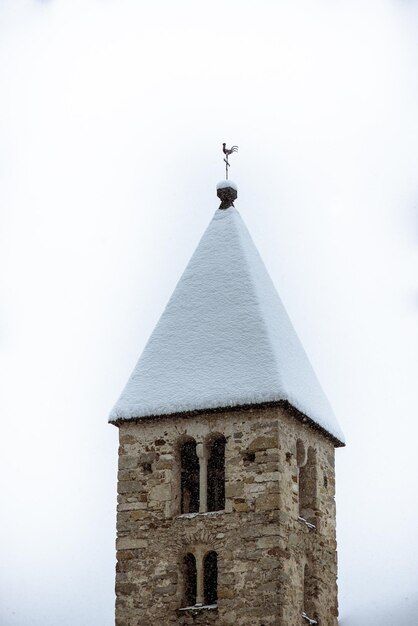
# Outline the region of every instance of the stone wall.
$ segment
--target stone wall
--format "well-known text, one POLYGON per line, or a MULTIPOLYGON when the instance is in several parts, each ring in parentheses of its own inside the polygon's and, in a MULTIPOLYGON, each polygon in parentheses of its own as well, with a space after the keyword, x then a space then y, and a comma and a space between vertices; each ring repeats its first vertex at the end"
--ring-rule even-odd
POLYGON ((275 407, 184 417, 170 417, 121 424, 119 453, 116 590, 116 626, 161 626, 173 624, 257 626, 297 626, 304 623, 303 576, 305 564, 309 565, 312 575, 309 585, 309 606, 322 626, 337 626, 334 447, 322 434, 295 419, 282 408, 275 407), (212 433, 221 433, 226 437, 225 462, 226 501, 224 512, 180 515, 180 443, 186 435, 203 444, 212 433), (218 553, 218 600, 216 608, 184 611, 184 586, 183 561, 185 553, 193 551, 199 560, 210 549, 218 553), (313 527, 299 518, 298 488, 299 472, 296 457, 296 443, 298 439, 316 451, 316 494, 313 527))

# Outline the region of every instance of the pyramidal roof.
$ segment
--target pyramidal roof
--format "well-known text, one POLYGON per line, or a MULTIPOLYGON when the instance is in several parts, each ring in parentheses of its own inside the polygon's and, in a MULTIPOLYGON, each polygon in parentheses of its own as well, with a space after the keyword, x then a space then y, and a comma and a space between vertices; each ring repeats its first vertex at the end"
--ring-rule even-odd
POLYGON ((342 432, 261 258, 237 210, 232 207, 225 210, 217 210, 182 276, 110 416, 110 422, 201 410, 285 401, 333 438, 337 446, 344 441, 342 432))

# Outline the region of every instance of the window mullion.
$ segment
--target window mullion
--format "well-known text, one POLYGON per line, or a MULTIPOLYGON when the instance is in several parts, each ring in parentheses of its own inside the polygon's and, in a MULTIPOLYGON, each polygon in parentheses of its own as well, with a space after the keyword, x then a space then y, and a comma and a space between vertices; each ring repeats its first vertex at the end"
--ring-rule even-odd
POLYGON ((206 448, 202 443, 197 443, 196 450, 199 461, 199 494, 200 498, 199 507, 199 512, 207 512, 207 476, 208 456, 208 452, 206 448))

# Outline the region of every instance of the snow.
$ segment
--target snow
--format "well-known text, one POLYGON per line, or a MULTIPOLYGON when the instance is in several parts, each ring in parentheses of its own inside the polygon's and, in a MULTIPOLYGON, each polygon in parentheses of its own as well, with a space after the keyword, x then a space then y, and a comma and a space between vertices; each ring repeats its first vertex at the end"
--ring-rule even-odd
POLYGON ((298 520, 304 523, 308 528, 312 530, 316 529, 316 528, 315 524, 310 523, 309 521, 304 518, 300 516, 299 515, 298 520))
POLYGON ((217 516, 225 513, 224 509, 219 511, 202 512, 186 513, 177 516, 176 519, 193 519, 196 517, 206 517, 217 516))
POLYGON ((237 210, 230 208, 226 210, 217 210, 179 282, 109 418, 111 422, 136 418, 205 409, 280 401, 287 401, 342 443, 343 435, 268 273, 237 210))
POLYGON ((212 610, 217 608, 217 604, 205 605, 201 604, 198 604, 191 606, 178 609, 181 611, 192 611, 201 610, 205 609, 212 610))
POLYGON ((223 180, 218 183, 216 188, 218 189, 229 188, 229 187, 237 191, 237 184, 230 180, 223 180))

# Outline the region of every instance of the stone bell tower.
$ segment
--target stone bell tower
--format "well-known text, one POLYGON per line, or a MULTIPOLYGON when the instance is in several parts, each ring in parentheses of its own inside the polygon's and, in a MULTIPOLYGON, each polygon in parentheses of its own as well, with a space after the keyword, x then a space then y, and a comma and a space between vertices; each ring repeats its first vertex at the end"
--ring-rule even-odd
POLYGON ((116 592, 116 626, 215 625, 256 626, 338 625, 334 448, 344 445, 341 431, 281 301, 248 232, 232 202, 237 196, 235 184, 226 180, 217 187, 222 202, 202 238, 109 418, 120 433, 118 492, 116 592))

